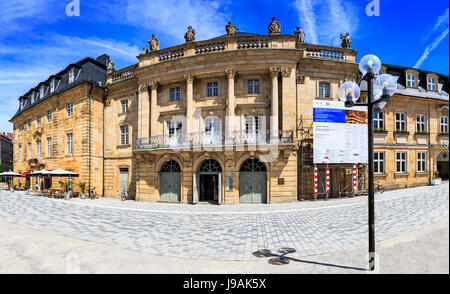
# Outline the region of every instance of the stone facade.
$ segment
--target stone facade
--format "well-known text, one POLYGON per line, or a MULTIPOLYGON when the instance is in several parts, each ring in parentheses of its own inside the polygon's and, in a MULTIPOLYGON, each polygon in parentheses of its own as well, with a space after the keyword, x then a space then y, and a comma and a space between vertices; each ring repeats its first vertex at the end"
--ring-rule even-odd
MULTIPOLYGON (((338 100, 337 90, 344 81, 357 81, 359 69, 355 61, 356 51, 352 49, 305 44, 296 35, 235 33, 204 41, 190 40, 184 44, 159 50, 159 45, 141 52, 137 64, 119 70, 111 69, 106 75, 107 84, 94 87, 89 97, 91 83, 81 84, 16 115, 12 120, 17 140, 14 144, 15 171, 62 168, 80 173, 79 181, 87 182, 105 197, 118 197, 125 192, 129 198, 141 201, 165 201, 191 203, 206 201, 225 204, 235 204, 246 202, 281 203, 313 198, 312 127, 313 99, 338 100), (55 138, 52 157, 33 161, 26 160, 26 144, 41 139, 43 153, 48 135, 55 138), (35 126, 36 115, 54 107, 55 121, 47 125, 44 116, 41 127, 35 126), (74 132, 74 156, 64 154, 66 132, 74 132), (66 119, 64 105, 73 100, 77 115, 66 119), (32 129, 18 130, 29 119, 33 120, 32 129), (23 149, 22 160, 17 150, 20 145, 23 149), (91 153, 89 149, 89 128, 91 132, 91 153), (92 111, 88 112, 88 103, 91 103, 92 111), (39 166, 30 166, 35 161, 39 166)), ((414 70, 419 84, 413 89, 402 86, 385 108, 384 129, 376 133, 375 150, 385 152, 384 172, 377 174, 376 179, 388 188, 428 184, 437 165, 437 156, 448 150, 443 147, 448 140, 448 131, 441 131, 441 116, 448 118, 448 77, 414 70), (395 153, 403 150, 408 152, 407 172, 402 173, 395 172, 395 153), (408 134, 395 132, 395 114, 398 110, 406 113, 408 134), (427 132, 414 133, 416 114, 425 114, 427 118, 427 132), (416 172, 418 152, 426 152, 426 168, 425 172, 416 172), (423 90, 423 80, 431 76, 435 78, 437 91, 423 90)), ((331 166, 332 196, 338 196, 342 187, 351 184, 352 177, 350 165, 333 166, 331 166)), ((387 69, 405 76, 411 69, 391 67, 387 69)), ((358 165, 358 173, 365 174, 364 165, 358 165)), ((399 79, 399 85, 406 85, 405 79, 399 79)), ((324 166, 318 166, 322 173, 324 166)), ((37 158, 33 152, 31 159, 37 158)))

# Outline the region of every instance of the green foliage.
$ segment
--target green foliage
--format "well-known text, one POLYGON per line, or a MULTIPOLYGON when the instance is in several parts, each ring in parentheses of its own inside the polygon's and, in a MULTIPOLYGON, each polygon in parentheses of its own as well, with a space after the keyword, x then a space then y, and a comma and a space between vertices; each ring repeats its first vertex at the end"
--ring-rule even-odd
POLYGON ((78 184, 78 185, 81 190, 83 195, 85 193, 86 183, 84 182, 82 182, 78 184))
POLYGON ((71 187, 70 182, 66 181, 59 181, 59 182, 61 189, 62 189, 66 192, 69 192, 70 188, 71 187))
POLYGON ((4 172, 5 170, 4 166, 1 164, 0 165, 0 173, 4 172))

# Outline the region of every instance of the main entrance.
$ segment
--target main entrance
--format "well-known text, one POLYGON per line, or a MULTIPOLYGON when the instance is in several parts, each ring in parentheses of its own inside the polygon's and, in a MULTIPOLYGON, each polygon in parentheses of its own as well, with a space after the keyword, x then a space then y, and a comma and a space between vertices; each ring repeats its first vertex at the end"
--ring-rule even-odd
POLYGON ((165 161, 160 170, 160 201, 169 201, 174 202, 181 201, 181 179, 180 175, 181 169, 178 163, 175 160, 165 161))
POLYGON ((444 180, 448 180, 449 178, 449 154, 445 152, 443 152, 439 154, 437 158, 437 169, 439 172, 439 176, 444 180))
POLYGON ((266 168, 265 164, 258 159, 248 159, 242 163, 240 168, 239 183, 239 193, 240 203, 267 203, 267 183, 266 168))
POLYGON ((212 159, 205 159, 199 166, 197 172, 194 177, 194 203, 200 202, 204 202, 215 203, 221 204, 222 200, 222 195, 221 191, 222 185, 222 169, 220 165, 216 160, 212 159))

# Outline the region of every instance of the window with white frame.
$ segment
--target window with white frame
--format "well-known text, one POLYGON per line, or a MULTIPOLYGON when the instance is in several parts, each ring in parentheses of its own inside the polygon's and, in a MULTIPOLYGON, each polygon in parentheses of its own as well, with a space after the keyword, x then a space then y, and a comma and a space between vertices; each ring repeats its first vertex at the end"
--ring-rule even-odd
POLYGON ((219 117, 207 117, 206 119, 205 117, 204 124, 205 132, 214 132, 221 131, 221 121, 219 117))
POLYGON ((437 90, 436 89, 436 80, 434 78, 430 77, 428 77, 427 80, 427 84, 428 90, 433 91, 437 90))
POLYGON ((69 117, 73 115, 73 103, 68 103, 67 106, 67 114, 69 117))
POLYGON ((52 79, 50 82, 50 91, 51 93, 54 92, 55 88, 55 79, 52 79))
POLYGON ((383 152, 374 152, 374 173, 378 174, 382 174, 385 173, 385 153, 383 152))
POLYGON ((177 145, 181 144, 182 140, 182 122, 168 122, 169 144, 170 145, 177 145))
POLYGON ((40 127, 41 125, 41 115, 39 115, 41 114, 37 115, 37 126, 40 127))
POLYGON ((407 169, 407 153, 405 152, 397 152, 396 155, 396 172, 399 173, 406 173, 407 169))
POLYGON ((169 97, 170 102, 175 102, 180 101, 181 94, 181 90, 179 86, 170 88, 170 99, 169 97))
POLYGON ((407 74, 407 86, 412 88, 416 88, 416 75, 412 74, 407 74))
POLYGON ((374 112, 373 115, 374 129, 377 130, 384 130, 384 112, 382 111, 377 111, 379 112, 374 112))
POLYGON ((31 103, 34 103, 35 97, 35 93, 33 93, 35 92, 31 93, 31 103))
POLYGON ((129 127, 128 125, 124 125, 120 127, 120 144, 123 145, 128 145, 129 143, 129 127))
POLYGON ((214 97, 218 96, 218 82, 216 81, 212 82, 208 82, 207 85, 207 97, 214 97))
POLYGON ((417 172, 425 172, 427 171, 426 166, 426 152, 418 152, 417 155, 417 172))
POLYGON ((128 99, 123 99, 125 100, 121 100, 121 109, 122 113, 127 113, 128 111, 128 99))
POLYGON ((397 113, 395 114, 396 120, 396 131, 401 132, 407 131, 406 130, 406 114, 404 113, 397 113))
POLYGON ((329 98, 330 96, 330 84, 328 83, 323 82, 319 82, 319 97, 322 98, 329 98))
POLYGON ((416 116, 416 132, 421 133, 425 133, 427 130, 427 126, 426 119, 427 121, 427 116, 423 114, 419 114, 417 115, 416 116))
POLYGON ((260 92, 260 80, 258 79, 249 79, 248 82, 248 94, 259 94, 260 92))
POLYGON ((51 122, 52 120, 52 112, 53 111, 49 110, 47 112, 47 122, 51 122))
POLYGON ((19 145, 19 161, 22 161, 22 145, 19 145))
POLYGON ((31 143, 28 143, 28 159, 31 159, 32 155, 32 148, 31 143))
POLYGON ((446 116, 441 116, 440 119, 440 132, 443 133, 448 134, 448 117, 446 116))
POLYGON ((75 79, 75 72, 74 68, 73 68, 69 70, 68 82, 69 84, 73 82, 75 79))
POLYGON ((47 139, 47 157, 51 157, 52 155, 52 139, 53 138, 49 137, 47 139))
POLYGON ((67 153, 68 155, 72 155, 73 153, 73 135, 72 133, 68 133, 67 136, 67 153))
POLYGON ((41 100, 44 96, 44 86, 41 86, 40 91, 40 98, 41 100))
POLYGON ((36 144, 37 158, 41 158, 41 142, 42 141, 38 140, 37 139, 36 144))

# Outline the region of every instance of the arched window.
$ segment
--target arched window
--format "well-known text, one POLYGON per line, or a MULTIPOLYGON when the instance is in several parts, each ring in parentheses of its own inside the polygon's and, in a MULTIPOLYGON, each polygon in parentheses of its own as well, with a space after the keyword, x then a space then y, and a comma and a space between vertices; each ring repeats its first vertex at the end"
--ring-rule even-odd
POLYGON ((198 172, 222 172, 222 169, 220 165, 216 160, 212 159, 206 159, 200 164, 198 168, 198 172))
POLYGON ((243 162, 240 168, 240 172, 266 172, 266 168, 265 164, 258 159, 257 158, 251 159, 249 158, 243 162))
POLYGON ((161 173, 168 172, 181 172, 181 169, 178 163, 175 160, 165 161, 164 163, 161 167, 160 171, 161 173))

